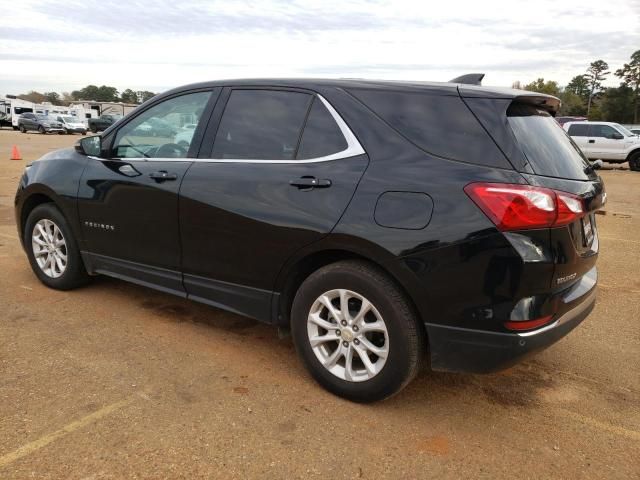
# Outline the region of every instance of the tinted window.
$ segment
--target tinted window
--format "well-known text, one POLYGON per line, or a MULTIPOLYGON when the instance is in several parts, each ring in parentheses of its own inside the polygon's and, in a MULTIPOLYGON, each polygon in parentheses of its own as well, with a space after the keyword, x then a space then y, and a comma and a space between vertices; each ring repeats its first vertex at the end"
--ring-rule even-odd
POLYGON ((607 125, 591 125, 591 131, 590 136, 594 137, 611 138, 615 133, 619 133, 613 128, 607 125))
MULTIPOLYGON (((115 156, 119 158, 186 158, 195 129, 187 127, 199 122, 210 96, 211 92, 197 92, 176 97, 166 100, 148 109, 127 123, 119 129, 114 144, 115 156)), ((116 121, 118 116, 113 116, 116 121)))
POLYGON ((568 132, 570 136, 579 136, 584 137, 588 136, 588 127, 590 127, 586 124, 574 124, 569 126, 569 128, 568 132))
POLYGON ((236 159, 289 160, 295 157, 302 128, 312 97, 303 93, 261 90, 234 90, 231 94, 222 117, 215 139, 213 154, 213 158, 236 159))
POLYGON ((557 122, 545 111, 529 105, 519 104, 513 104, 507 109, 508 122, 529 164, 535 173, 541 175, 555 177, 584 180, 588 178, 584 171, 588 164, 581 151, 557 122))
POLYGON ((504 166, 504 156, 470 111, 459 96, 440 96, 426 93, 398 92, 383 90, 365 90, 355 89, 350 91, 390 125, 422 149, 433 154, 446 158, 494 166, 504 166))
POLYGON ((297 159, 306 159, 322 157, 342 151, 347 148, 347 143, 341 131, 330 113, 319 98, 315 98, 305 126, 300 145, 298 150, 297 159))

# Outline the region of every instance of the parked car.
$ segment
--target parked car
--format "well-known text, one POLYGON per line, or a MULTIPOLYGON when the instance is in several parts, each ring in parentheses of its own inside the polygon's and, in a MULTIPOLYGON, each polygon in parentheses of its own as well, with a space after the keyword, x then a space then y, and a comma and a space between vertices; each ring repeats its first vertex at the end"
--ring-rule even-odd
POLYGON ((22 113, 18 120, 18 127, 21 132, 25 133, 30 130, 34 130, 43 134, 50 133, 64 133, 63 125, 54 117, 46 115, 30 113, 22 113))
POLYGON ((563 127, 589 159, 598 159, 613 163, 629 162, 630 170, 640 171, 640 137, 618 124, 610 122, 568 122, 563 127))
POLYGON ((636 135, 640 135, 640 128, 633 128, 629 130, 631 131, 630 132, 634 133, 636 135))
POLYGON ((606 201, 603 183, 576 145, 554 121, 559 99, 534 92, 451 83, 271 79, 199 83, 160 94, 100 135, 79 140, 75 149, 50 152, 26 169, 14 200, 19 234, 35 276, 51 288, 66 290, 84 285, 93 274, 109 275, 267 322, 291 331, 296 350, 313 377, 329 391, 358 402, 381 400, 401 390, 416 374, 428 354, 433 370, 487 372, 503 369, 553 344, 582 322, 595 305, 599 243, 594 212, 606 201), (131 134, 142 124, 153 118, 194 118, 195 129, 186 146, 159 135, 151 141, 131 134))
POLYGON ((139 136, 154 136, 167 137, 175 135, 177 132, 177 127, 168 122, 158 118, 149 118, 142 124, 138 126, 132 135, 139 136))
POLYGON ((179 132, 175 135, 174 142, 179 145, 185 146, 189 145, 194 134, 197 126, 196 124, 185 124, 179 132))
POLYGON ((70 116, 58 116, 56 121, 60 122, 63 126, 65 133, 70 134, 76 133, 80 133, 85 136, 87 132, 87 127, 83 120, 76 117, 70 116))
POLYGON ((107 114, 103 114, 96 118, 88 118, 88 124, 89 130, 94 133, 105 130, 114 124, 123 117, 121 115, 107 114))
POLYGON ((585 117, 573 116, 562 116, 560 117, 556 117, 556 121, 561 125, 563 125, 568 122, 578 122, 585 121, 589 120, 585 117))

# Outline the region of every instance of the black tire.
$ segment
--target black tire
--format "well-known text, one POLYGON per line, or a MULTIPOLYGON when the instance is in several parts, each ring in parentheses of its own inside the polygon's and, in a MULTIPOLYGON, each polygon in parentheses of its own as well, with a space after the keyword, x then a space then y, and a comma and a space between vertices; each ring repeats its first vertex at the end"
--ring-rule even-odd
POLYGON ((82 131, 81 134, 84 136, 86 136, 87 132, 86 131, 82 131))
POLYGON ((23 235, 26 252, 32 269, 40 281, 48 287, 59 290, 68 290, 76 288, 86 284, 89 280, 89 276, 86 272, 76 241, 66 220, 62 214, 53 203, 46 203, 38 206, 30 213, 25 223, 23 235), (35 258, 32 243, 32 235, 37 222, 44 219, 50 220, 58 226, 63 236, 66 243, 67 264, 65 269, 61 276, 54 278, 46 274, 40 267, 35 258))
POLYGON ((98 130, 96 126, 95 125, 91 125, 90 128, 91 132, 95 134, 99 131, 98 130))
POLYGON ((394 395, 407 385, 420 370, 425 356, 425 336, 414 310, 401 290, 383 271, 363 261, 349 260, 328 265, 311 274, 301 285, 294 298, 291 315, 292 336, 298 353, 309 372, 318 383, 331 392, 352 401, 364 403, 379 401, 394 395), (334 289, 347 289, 362 295, 374 305, 384 320, 388 332, 389 352, 383 367, 374 377, 359 382, 349 381, 338 377, 325 368, 312 349, 307 331, 307 318, 316 300, 324 293, 334 289))
POLYGON ((630 156, 629 160, 629 164, 630 170, 635 171, 640 171, 640 152, 635 152, 630 156))
POLYGON ((46 134, 46 131, 43 126, 40 126, 38 129, 39 133, 44 134, 46 134))
POLYGON ((22 134, 23 133, 27 133, 27 131, 24 125, 20 125, 19 128, 22 134))

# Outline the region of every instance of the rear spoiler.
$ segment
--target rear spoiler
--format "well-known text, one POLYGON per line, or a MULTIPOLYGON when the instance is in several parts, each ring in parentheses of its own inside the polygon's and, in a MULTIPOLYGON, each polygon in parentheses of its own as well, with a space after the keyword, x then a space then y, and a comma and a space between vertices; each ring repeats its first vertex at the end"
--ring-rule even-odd
POLYGON ((472 74, 467 74, 459 76, 449 81, 449 83, 456 83, 472 85, 476 85, 480 86, 483 79, 485 75, 484 73, 470 73, 472 74))

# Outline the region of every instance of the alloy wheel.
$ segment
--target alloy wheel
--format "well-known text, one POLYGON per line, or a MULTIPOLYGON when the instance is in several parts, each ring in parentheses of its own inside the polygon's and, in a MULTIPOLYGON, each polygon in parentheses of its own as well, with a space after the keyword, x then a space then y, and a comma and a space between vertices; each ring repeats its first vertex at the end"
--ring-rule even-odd
POLYGON ((48 276, 52 278, 58 278, 63 275, 67 267, 67 245, 63 234, 59 227, 52 221, 48 219, 41 219, 35 225, 32 234, 32 248, 35 259, 40 269, 48 276))
POLYGON ((360 382, 369 380, 377 375, 383 368, 389 355, 389 339, 386 325, 382 316, 373 304, 361 294, 345 289, 334 289, 326 292, 316 299, 309 312, 307 322, 307 332, 310 345, 317 359, 327 370, 340 379, 351 382, 360 382))

